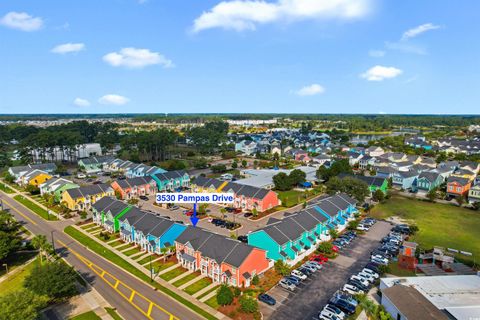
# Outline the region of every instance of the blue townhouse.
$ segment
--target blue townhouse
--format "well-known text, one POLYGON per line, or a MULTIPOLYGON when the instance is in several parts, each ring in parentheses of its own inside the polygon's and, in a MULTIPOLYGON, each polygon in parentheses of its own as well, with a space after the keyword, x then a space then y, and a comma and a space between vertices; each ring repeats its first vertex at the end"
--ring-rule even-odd
POLYGON ((140 246, 143 251, 154 252, 160 254, 162 248, 168 248, 174 245, 176 239, 186 228, 186 226, 161 217, 158 217, 151 213, 142 211, 137 208, 133 208, 123 215, 120 222, 120 233, 123 240, 127 242, 134 243, 140 246))
POLYGON ((150 166, 143 164, 140 164, 129 167, 126 172, 126 178, 145 177, 152 176, 156 174, 163 173, 167 172, 167 171, 161 168, 154 166, 150 166))

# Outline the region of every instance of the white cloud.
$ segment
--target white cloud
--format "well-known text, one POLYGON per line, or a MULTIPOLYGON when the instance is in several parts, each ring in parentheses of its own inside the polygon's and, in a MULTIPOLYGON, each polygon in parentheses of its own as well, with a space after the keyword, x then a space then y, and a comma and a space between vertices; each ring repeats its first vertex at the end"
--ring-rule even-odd
POLYGON ((300 20, 330 18, 345 19, 351 19, 360 18, 366 15, 370 10, 370 0, 277 0, 277 2, 268 2, 260 0, 234 0, 230 1, 222 1, 207 12, 203 12, 198 18, 194 20, 193 31, 198 32, 206 29, 215 28, 221 28, 239 31, 248 30, 254 30, 258 24, 264 24, 282 21, 288 22, 300 20))
POLYGON ((131 100, 126 97, 120 95, 112 94, 108 94, 103 96, 97 101, 101 104, 108 105, 124 105, 126 104, 131 100))
POLYGON ((412 28, 403 33, 402 38, 402 40, 407 40, 411 38, 413 38, 425 32, 432 30, 438 29, 441 27, 440 26, 432 24, 433 23, 426 23, 413 28, 412 28))
POLYGON ((382 80, 394 78, 400 75, 403 71, 397 68, 393 67, 388 67, 377 65, 368 70, 364 73, 360 75, 362 79, 363 78, 369 81, 384 81, 382 80))
POLYGON ((34 17, 24 12, 10 12, 3 16, 0 20, 0 24, 10 28, 28 32, 33 31, 40 30, 43 26, 43 22, 42 18, 38 17, 34 17))
POLYGON ((50 51, 53 53, 62 54, 73 53, 81 51, 85 49, 85 45, 82 43, 65 43, 67 44, 62 44, 55 47, 50 51))
POLYGON ((377 58, 382 57, 384 57, 386 53, 385 51, 381 50, 370 50, 369 52, 369 56, 377 58))
POLYGON ((121 66, 134 69, 138 69, 143 68, 150 65, 160 65, 165 68, 175 67, 174 66, 173 62, 164 56, 159 53, 151 51, 147 49, 140 49, 134 48, 128 47, 130 48, 123 48, 118 52, 114 52, 106 54, 103 58, 104 61, 113 66, 117 67, 121 66))
POLYGON ((385 45, 387 49, 392 50, 396 50, 401 51, 407 53, 411 53, 421 55, 425 55, 427 54, 427 50, 422 46, 417 45, 413 45, 407 42, 401 41, 397 42, 386 42, 385 45))
POLYGON ((89 101, 85 99, 79 98, 77 98, 73 101, 74 105, 81 107, 87 107, 91 105, 89 101))
POLYGON ((311 96, 321 94, 325 92, 325 88, 318 84, 313 84, 304 87, 296 91, 295 92, 296 95, 301 96, 311 96))

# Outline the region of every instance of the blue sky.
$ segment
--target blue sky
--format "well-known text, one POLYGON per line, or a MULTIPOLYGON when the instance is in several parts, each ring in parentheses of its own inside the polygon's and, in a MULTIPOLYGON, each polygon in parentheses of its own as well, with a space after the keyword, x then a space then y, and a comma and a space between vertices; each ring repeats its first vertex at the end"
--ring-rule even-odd
POLYGON ((262 2, 255 1, 129 0, 1 0, 0 5, 0 113, 111 113, 122 112, 187 113, 191 112, 320 113, 401 113, 480 114, 480 50, 478 14, 480 1, 414 0, 391 1, 381 0, 274 0, 262 2))

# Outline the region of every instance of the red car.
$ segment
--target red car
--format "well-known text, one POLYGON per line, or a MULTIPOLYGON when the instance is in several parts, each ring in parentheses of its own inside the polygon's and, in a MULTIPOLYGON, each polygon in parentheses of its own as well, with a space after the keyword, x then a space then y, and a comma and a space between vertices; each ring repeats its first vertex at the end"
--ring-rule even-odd
POLYGON ((188 216, 192 216, 194 214, 194 210, 190 210, 184 213, 188 216))
POLYGON ((337 246, 333 245, 332 248, 332 252, 333 250, 336 254, 337 253, 339 252, 339 248, 337 246))
POLYGON ((313 260, 321 263, 328 262, 328 258, 321 254, 315 254, 317 255, 313 255, 310 259, 311 260, 313 260))
POLYGON ((242 209, 240 208, 235 208, 234 212, 235 214, 243 212, 242 211, 242 209))

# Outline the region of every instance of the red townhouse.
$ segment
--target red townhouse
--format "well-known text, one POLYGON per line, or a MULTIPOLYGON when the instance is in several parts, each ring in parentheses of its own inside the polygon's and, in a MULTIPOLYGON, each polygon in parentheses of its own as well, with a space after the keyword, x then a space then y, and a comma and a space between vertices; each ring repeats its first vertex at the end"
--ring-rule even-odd
POLYGON ((156 189, 155 188, 156 185, 154 180, 150 177, 136 177, 136 178, 117 180, 112 183, 111 186, 118 195, 119 193, 121 199, 126 199, 139 198, 137 197, 155 193, 156 189))
POLYGON ((447 181, 447 193, 449 196, 456 197, 460 197, 465 196, 469 193, 468 192, 470 189, 472 182, 470 179, 461 177, 454 176, 450 176, 447 181))
POLYGON ((177 258, 181 266, 193 271, 199 271, 204 275, 212 279, 214 283, 222 283, 238 287, 249 287, 254 276, 263 273, 273 265, 266 257, 266 251, 246 244, 239 241, 198 228, 189 226, 175 241, 177 258))

